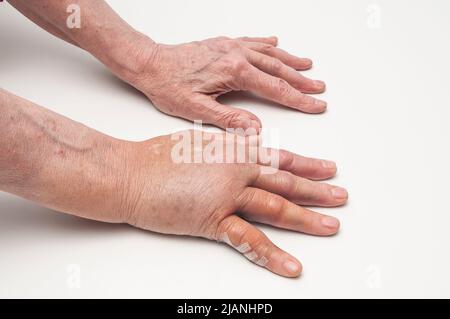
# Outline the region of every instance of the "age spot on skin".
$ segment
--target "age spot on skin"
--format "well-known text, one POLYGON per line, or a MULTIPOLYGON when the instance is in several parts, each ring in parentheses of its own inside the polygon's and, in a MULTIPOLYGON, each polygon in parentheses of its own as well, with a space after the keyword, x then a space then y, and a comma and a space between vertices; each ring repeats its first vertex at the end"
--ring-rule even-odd
POLYGON ((64 157, 65 155, 65 151, 63 149, 59 149, 56 151, 56 155, 61 156, 59 157, 64 157))

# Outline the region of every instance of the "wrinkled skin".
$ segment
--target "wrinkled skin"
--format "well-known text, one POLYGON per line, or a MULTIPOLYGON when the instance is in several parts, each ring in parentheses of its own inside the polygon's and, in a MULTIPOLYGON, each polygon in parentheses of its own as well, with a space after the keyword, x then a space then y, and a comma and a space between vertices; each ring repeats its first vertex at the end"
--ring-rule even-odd
POLYGON ((248 37, 234 39, 221 37, 177 45, 167 45, 155 42, 150 38, 131 27, 104 1, 78 0, 9 0, 8 2, 39 26, 58 37, 89 52, 108 67, 113 73, 145 94, 159 110, 168 114, 191 120, 198 120, 224 128, 254 128, 257 132, 261 125, 260 120, 254 115, 235 106, 226 106, 215 101, 218 96, 231 91, 248 91, 285 106, 309 113, 320 113, 326 109, 326 103, 305 94, 322 93, 325 89, 325 84, 321 81, 313 81, 296 72, 311 68, 313 62, 309 59, 297 57, 277 48, 277 37, 252 38, 248 37), (72 4, 78 4, 82 11, 82 27, 78 29, 68 28, 66 24, 67 15, 66 8, 72 4))
POLYGON ((303 206, 338 206, 345 203, 348 195, 345 189, 316 181, 333 177, 337 168, 333 162, 302 157, 286 151, 268 150, 263 148, 264 152, 252 153, 247 145, 261 145, 260 141, 252 143, 256 136, 246 137, 228 133, 202 133, 198 131, 186 131, 141 142, 124 141, 107 136, 0 89, 0 144, 3 150, 0 157, 0 190, 15 194, 56 210, 86 218, 115 223, 128 223, 134 226, 160 233, 195 236, 225 242, 238 250, 255 263, 283 276, 294 277, 301 273, 301 263, 277 247, 260 231, 248 222, 254 221, 313 235, 332 235, 338 231, 339 223, 337 219, 312 212, 303 206), (231 144, 233 151, 231 156, 215 161, 219 148, 230 149, 231 144), (246 153, 239 152, 243 144, 246 153))
MULTIPOLYGON (((305 233, 324 236, 335 234, 340 226, 337 219, 312 212, 302 206, 339 206, 347 201, 347 192, 341 188, 313 181, 332 177, 336 171, 334 163, 301 157, 284 151, 280 153, 280 171, 274 174, 262 174, 262 164, 175 164, 170 155, 175 143, 168 135, 140 143, 115 140, 0 90, 0 144, 3 150, 0 159, 0 189, 29 199, 56 210, 88 218, 109 222, 125 222, 140 228, 162 233, 197 236, 228 243, 254 262, 278 274, 289 277, 299 276, 302 268, 300 262, 277 247, 260 231, 248 222, 254 221, 305 233)), ((277 48, 277 38, 218 38, 178 45, 157 44, 128 25, 103 1, 79 0, 9 0, 11 4, 31 20, 54 35, 89 52, 107 66, 112 72, 144 93, 162 112, 191 120, 202 120, 222 128, 254 128, 256 133, 262 125, 259 119, 249 112, 217 103, 217 97, 231 91, 248 91, 288 107, 311 113, 320 113, 326 109, 326 103, 306 95, 324 92, 324 82, 307 79, 297 72, 311 68, 312 60, 295 57, 277 48), (67 6, 76 3, 82 10, 82 29, 71 29, 66 26, 67 6)))
POLYGON ((344 189, 327 184, 314 181, 331 177, 336 173, 336 166, 332 162, 307 158, 284 151, 280 151, 280 170, 272 174, 262 173, 261 165, 247 161, 247 163, 219 163, 215 164, 197 163, 174 163, 171 157, 171 152, 176 142, 168 136, 163 136, 145 142, 134 144, 132 150, 127 152, 131 157, 127 160, 134 168, 132 182, 126 192, 129 196, 125 201, 128 208, 125 221, 137 227, 162 233, 197 236, 220 241, 227 241, 224 236, 228 238, 231 245, 236 248, 247 243, 258 257, 252 261, 256 262, 263 257, 268 261, 263 266, 278 274, 289 277, 298 276, 302 270, 299 261, 277 247, 259 230, 247 221, 255 221, 310 234, 327 236, 338 232, 339 224, 337 219, 316 213, 299 205, 309 205, 330 207, 344 204, 347 199, 347 193, 344 189))
POLYGON ((178 45, 163 45, 145 41, 134 49, 139 57, 137 64, 141 66, 139 75, 128 81, 147 95, 157 108, 168 114, 192 120, 201 120, 205 123, 212 124, 222 128, 254 128, 257 132, 261 127, 261 121, 250 112, 230 106, 223 105, 216 101, 217 97, 231 91, 248 91, 286 106, 308 113, 320 113, 326 109, 326 103, 304 93, 322 93, 325 89, 324 82, 311 80, 301 75, 297 70, 306 70, 312 66, 311 60, 294 56, 276 47, 277 41, 276 37, 262 38, 247 38, 231 39, 223 37, 178 45))

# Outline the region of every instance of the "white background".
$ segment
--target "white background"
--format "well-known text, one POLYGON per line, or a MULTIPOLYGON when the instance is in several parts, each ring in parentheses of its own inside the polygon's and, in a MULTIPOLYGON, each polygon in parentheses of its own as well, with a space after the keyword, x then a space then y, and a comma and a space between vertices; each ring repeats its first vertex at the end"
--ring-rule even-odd
MULTIPOLYGON (((350 202, 343 208, 318 210, 340 217, 343 227, 339 234, 330 238, 320 238, 264 227, 264 231, 277 244, 299 258, 304 266, 304 274, 298 279, 282 278, 252 264, 228 247, 204 240, 160 235, 142 231, 123 225, 112 225, 84 220, 54 212, 6 194, 0 194, 0 297, 177 297, 181 298, 228 297, 308 298, 315 297, 450 297, 450 217, 448 180, 450 176, 449 126, 450 112, 450 2, 446 0, 424 1, 351 0, 269 1, 254 0, 198 1, 116 1, 108 1, 130 24, 162 43, 179 43, 216 36, 279 35, 281 47, 295 54, 312 58, 316 66, 305 75, 327 81, 328 90, 323 96, 329 103, 329 110, 323 115, 307 115, 238 94, 223 100, 251 111, 260 117, 265 127, 279 130, 280 146, 305 155, 333 159, 339 164, 339 174, 332 182, 347 187, 350 193, 350 202), (76 274, 80 275, 80 288, 73 285, 76 274)), ((188 122, 161 114, 141 95, 116 79, 100 64, 87 54, 43 32, 4 2, 0 7, 0 86, 14 93, 103 132, 124 139, 139 140, 192 127, 188 122)))

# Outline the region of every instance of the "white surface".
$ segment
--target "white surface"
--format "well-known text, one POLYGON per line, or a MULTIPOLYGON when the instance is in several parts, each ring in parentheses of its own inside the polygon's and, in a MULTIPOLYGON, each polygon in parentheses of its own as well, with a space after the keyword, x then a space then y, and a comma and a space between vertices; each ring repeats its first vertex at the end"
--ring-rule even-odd
MULTIPOLYGON (((341 232, 333 238, 320 238, 264 227, 268 236, 277 244, 299 258, 304 263, 304 273, 300 279, 285 279, 255 266, 228 247, 199 239, 164 236, 136 230, 126 226, 102 224, 59 214, 6 194, 0 194, 0 297, 272 297, 276 298, 337 297, 450 297, 450 210, 448 204, 450 113, 450 36, 450 2, 446 0, 434 1, 319 0, 301 1, 205 1, 116 1, 109 2, 127 21, 160 42, 177 43, 221 35, 279 35, 281 47, 296 54, 313 58, 316 67, 305 74, 327 81, 328 91, 323 97, 329 101, 329 112, 319 116, 307 115, 275 106, 270 103, 237 96, 226 99, 259 115, 265 126, 279 130, 281 146, 301 154, 332 159, 338 161, 340 172, 333 182, 347 187, 352 198, 344 208, 319 210, 340 217, 343 225, 341 232), (71 288, 70 281, 78 266, 80 271, 81 288, 71 288), (379 8, 381 21, 378 29, 373 16, 379 8)), ((89 55, 60 41, 41 31, 6 4, 0 6, 0 85, 10 91, 108 134, 125 139, 140 140, 192 126, 188 123, 159 113, 139 94, 117 80, 89 55)))

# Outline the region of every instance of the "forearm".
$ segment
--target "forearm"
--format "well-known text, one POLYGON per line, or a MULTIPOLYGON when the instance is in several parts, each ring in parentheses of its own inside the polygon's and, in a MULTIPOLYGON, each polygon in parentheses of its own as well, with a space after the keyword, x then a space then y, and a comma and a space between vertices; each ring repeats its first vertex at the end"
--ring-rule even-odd
POLYGON ((36 13, 30 8, 27 5, 28 0, 9 0, 9 3, 17 10, 30 20, 36 24, 43 29, 55 36, 63 40, 76 46, 79 46, 74 41, 67 36, 59 29, 46 20, 41 16, 36 13))
POLYGON ((0 89, 0 146, 2 150, 0 154, 0 189, 39 203, 50 208, 84 217, 111 222, 121 222, 121 205, 120 200, 124 171, 119 164, 123 159, 125 142, 114 139, 45 109, 0 89))
POLYGON ((140 52, 144 46, 140 43, 154 43, 151 39, 134 29, 128 24, 103 0, 8 0, 16 8, 47 31, 89 52, 103 63, 118 76, 129 82, 135 75, 140 73, 141 63, 137 63, 141 55, 148 56, 147 52, 140 52), (79 28, 70 28, 67 24, 68 13, 67 9, 70 5, 77 5, 80 9, 80 20, 81 24, 79 28))

